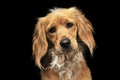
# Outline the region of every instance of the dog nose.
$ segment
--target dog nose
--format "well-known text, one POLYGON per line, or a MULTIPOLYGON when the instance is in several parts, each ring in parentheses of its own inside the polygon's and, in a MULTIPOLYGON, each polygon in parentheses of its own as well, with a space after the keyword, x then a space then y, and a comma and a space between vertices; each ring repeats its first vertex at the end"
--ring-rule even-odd
POLYGON ((70 47, 71 41, 68 39, 63 39, 60 43, 60 44, 62 48, 68 50, 66 49, 70 49, 70 47))

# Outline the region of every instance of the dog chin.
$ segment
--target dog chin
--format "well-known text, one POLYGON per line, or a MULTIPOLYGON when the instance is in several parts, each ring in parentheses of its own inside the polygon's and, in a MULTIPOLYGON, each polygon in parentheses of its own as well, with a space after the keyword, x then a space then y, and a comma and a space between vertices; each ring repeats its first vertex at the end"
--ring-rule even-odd
POLYGON ((71 49, 66 49, 68 50, 64 49, 56 50, 57 53, 65 54, 76 51, 78 49, 69 48, 71 49))

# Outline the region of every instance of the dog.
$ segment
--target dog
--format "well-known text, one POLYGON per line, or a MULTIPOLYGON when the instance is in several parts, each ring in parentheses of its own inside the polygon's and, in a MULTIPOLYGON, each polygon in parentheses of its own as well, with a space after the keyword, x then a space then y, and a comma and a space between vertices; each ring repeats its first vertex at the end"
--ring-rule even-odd
POLYGON ((91 72, 89 68, 83 55, 84 55, 84 52, 86 52, 85 47, 86 45, 92 55, 96 44, 93 36, 94 30, 91 23, 84 15, 80 10, 75 7, 72 7, 68 8, 60 8, 50 9, 50 13, 49 13, 44 17, 39 17, 36 25, 35 28, 33 35, 33 54, 35 62, 35 63, 40 69, 41 75, 41 79, 44 80, 92 80, 91 72))

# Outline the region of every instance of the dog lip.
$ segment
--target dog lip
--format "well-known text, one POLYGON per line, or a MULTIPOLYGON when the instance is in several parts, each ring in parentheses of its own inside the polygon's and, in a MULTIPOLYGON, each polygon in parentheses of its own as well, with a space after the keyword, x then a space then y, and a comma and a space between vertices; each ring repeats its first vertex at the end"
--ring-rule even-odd
POLYGON ((72 48, 70 47, 67 49, 62 49, 63 53, 67 53, 72 51, 72 48))

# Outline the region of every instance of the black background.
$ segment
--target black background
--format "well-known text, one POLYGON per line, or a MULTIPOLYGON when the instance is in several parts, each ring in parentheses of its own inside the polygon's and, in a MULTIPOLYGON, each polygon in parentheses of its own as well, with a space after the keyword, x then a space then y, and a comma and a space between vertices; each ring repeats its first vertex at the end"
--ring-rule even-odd
POLYGON ((78 0, 18 0, 14 1, 10 0, 9 2, 8 0, 8 15, 7 13, 8 21, 8 34, 4 37, 9 36, 10 38, 8 39, 10 39, 8 43, 10 43, 8 47, 10 49, 11 53, 9 51, 8 62, 8 75, 10 75, 11 80, 15 79, 18 80, 18 79, 25 80, 39 80, 40 76, 39 71, 40 71, 35 65, 33 60, 32 59, 32 36, 37 19, 39 17, 45 16, 49 11, 47 10, 56 7, 64 7, 68 8, 74 6, 75 6, 82 10, 86 17, 90 20, 93 25, 95 32, 94 37, 97 45, 94 51, 94 53, 92 61, 90 67, 92 74, 93 80, 107 80, 110 78, 114 80, 117 79, 116 77, 119 72, 118 69, 119 69, 118 65, 117 61, 118 63, 119 56, 115 56, 120 53, 116 51, 119 49, 117 48, 118 44, 118 35, 116 15, 116 9, 114 5, 113 6, 114 2, 109 0, 105 2, 104 0, 78 0))

